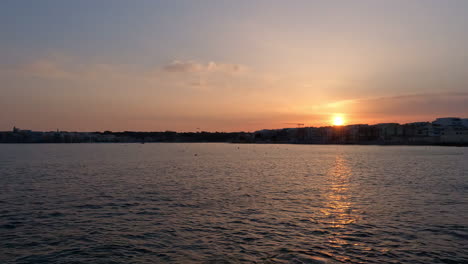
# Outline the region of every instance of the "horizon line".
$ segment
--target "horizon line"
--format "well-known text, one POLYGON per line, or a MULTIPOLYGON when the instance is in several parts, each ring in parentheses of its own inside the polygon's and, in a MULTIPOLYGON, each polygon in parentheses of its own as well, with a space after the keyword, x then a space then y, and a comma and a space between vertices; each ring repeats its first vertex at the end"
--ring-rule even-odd
POLYGON ((464 117, 456 117, 452 116, 450 117, 438 117, 433 121, 418 121, 405 123, 389 122, 378 123, 370 124, 358 123, 342 125, 336 125, 314 126, 306 126, 305 123, 296 123, 298 124, 302 124, 302 126, 294 127, 272 128, 264 128, 253 131, 212 131, 202 130, 198 128, 194 131, 179 131, 171 130, 149 131, 126 130, 120 131, 105 130, 99 131, 100 130, 90 131, 83 131, 61 130, 57 128, 56 130, 48 130, 40 131, 42 130, 24 129, 20 129, 19 127, 13 126, 13 130, 0 131, 1 132, 13 132, 16 128, 18 131, 41 132, 65 132, 88 133, 106 133, 104 132, 119 133, 131 132, 140 133, 162 133, 166 132, 185 133, 240 133, 253 133, 257 131, 266 130, 296 129, 301 128, 319 128, 340 127, 359 126, 357 125, 368 126, 373 126, 377 125, 390 124, 405 125, 419 123, 432 123, 439 119, 445 118, 464 119, 468 119, 468 118, 464 117))

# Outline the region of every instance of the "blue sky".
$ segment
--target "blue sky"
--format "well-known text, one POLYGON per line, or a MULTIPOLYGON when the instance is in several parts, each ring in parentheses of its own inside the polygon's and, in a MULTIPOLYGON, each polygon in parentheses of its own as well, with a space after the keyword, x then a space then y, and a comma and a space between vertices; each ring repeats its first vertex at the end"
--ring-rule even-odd
POLYGON ((36 129, 54 129, 58 126, 68 130, 159 130, 163 129, 190 130, 201 126, 209 130, 252 130, 271 127, 280 127, 289 122, 298 122, 314 125, 325 125, 335 113, 346 115, 348 123, 377 122, 404 122, 430 120, 441 115, 467 116, 468 52, 468 2, 463 0, 351 1, 161 1, 86 0, 76 1, 54 0, 33 1, 3 0, 0 5, 0 77, 2 82, 0 103, 0 129, 8 129, 14 125, 36 129), (380 109, 371 103, 387 97, 388 104, 415 110, 394 114, 388 107, 380 109), (413 98, 408 102, 400 98, 413 98), (418 111, 424 106, 426 112, 418 111))

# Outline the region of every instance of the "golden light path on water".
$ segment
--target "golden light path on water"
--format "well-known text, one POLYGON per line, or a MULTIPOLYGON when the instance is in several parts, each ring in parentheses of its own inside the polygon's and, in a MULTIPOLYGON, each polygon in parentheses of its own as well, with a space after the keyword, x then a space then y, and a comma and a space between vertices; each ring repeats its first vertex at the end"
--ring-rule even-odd
POLYGON ((329 180, 330 184, 329 191, 327 195, 327 199, 328 203, 322 211, 324 214, 330 218, 329 224, 336 228, 342 227, 347 224, 354 222, 354 221, 351 217, 351 204, 349 201, 349 176, 351 173, 351 169, 347 165, 343 157, 337 156, 334 162, 334 164, 330 171, 329 180))
MULTIPOLYGON (((353 171, 349 163, 342 154, 337 154, 333 163, 327 175, 329 184, 325 199, 326 202, 321 210, 322 218, 322 223, 330 230, 331 235, 328 239, 329 245, 342 254, 334 257, 337 259, 345 262, 350 260, 346 257, 345 246, 350 242, 343 239, 344 238, 347 225, 357 222, 360 217, 360 211, 355 209, 351 201, 352 191, 350 187, 351 178, 353 171)), ((356 244, 355 244, 355 246, 361 246, 356 244)))

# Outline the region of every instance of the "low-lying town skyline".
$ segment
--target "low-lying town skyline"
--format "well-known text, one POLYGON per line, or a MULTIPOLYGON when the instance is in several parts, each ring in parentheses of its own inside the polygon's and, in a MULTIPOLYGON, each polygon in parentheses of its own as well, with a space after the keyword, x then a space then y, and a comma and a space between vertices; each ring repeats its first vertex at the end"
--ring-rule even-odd
MULTIPOLYGON (((191 131, 178 131, 169 129, 157 130, 158 131, 185 132, 220 132, 224 133, 237 132, 253 132, 263 130, 271 130, 280 129, 297 128, 320 127, 341 127, 363 125, 369 125, 396 124, 400 125, 411 124, 436 123, 437 124, 447 124, 456 120, 455 123, 464 126, 468 127, 468 118, 456 117, 438 117, 431 121, 417 121, 405 123, 389 122, 378 123, 372 124, 363 124, 359 123, 347 124, 345 120, 343 119, 341 114, 336 114, 330 119, 330 124, 326 125, 318 126, 313 126, 306 123, 294 122, 285 122, 281 124, 293 125, 295 126, 285 126, 281 128, 259 128, 253 131, 248 131, 242 130, 236 131, 212 130, 205 130, 201 128, 196 128, 191 131)), ((86 132, 109 131, 113 131, 109 129, 97 130, 83 131, 73 130, 63 130, 59 128, 46 130, 43 131, 56 132, 86 132)), ((17 126, 13 126, 12 131, 35 131, 32 129, 21 129, 17 126)), ((132 131, 133 132, 156 132, 154 131, 145 131, 125 129, 123 130, 117 130, 116 132, 132 131)), ((0 131, 1 132, 7 132, 5 131, 0 131)))
POLYGON ((361 144, 406 145, 453 145, 468 146, 468 118, 450 117, 442 117, 430 122, 414 122, 405 124, 391 123, 341 125, 318 127, 304 127, 302 123, 297 123, 298 127, 277 129, 264 129, 251 132, 209 132, 205 131, 187 132, 166 131, 162 132, 144 132, 134 131, 114 132, 110 131, 98 132, 80 132, 56 131, 44 132, 21 129, 14 127, 12 131, 0 132, 0 143, 91 143, 96 142, 119 143, 173 142, 220 142, 243 143, 290 143, 313 144, 361 144))

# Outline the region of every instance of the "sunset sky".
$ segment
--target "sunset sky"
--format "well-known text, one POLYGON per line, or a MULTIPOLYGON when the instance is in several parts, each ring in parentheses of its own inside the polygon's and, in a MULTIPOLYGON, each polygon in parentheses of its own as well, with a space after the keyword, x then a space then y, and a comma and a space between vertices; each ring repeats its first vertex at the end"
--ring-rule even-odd
POLYGON ((13 126, 36 130, 100 131, 105 130, 159 131, 164 130, 189 131, 252 131, 267 128, 292 127, 291 123, 303 123, 309 126, 329 125, 336 114, 341 114, 347 124, 363 123, 431 121, 438 117, 451 116, 468 117, 468 0, 319 1, 227 0, 128 1, 124 0, 36 1, 3 0, 0 4, 0 130, 10 130, 13 126))

